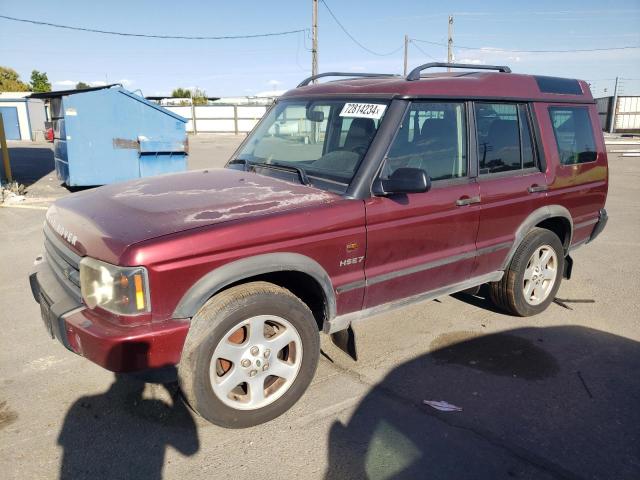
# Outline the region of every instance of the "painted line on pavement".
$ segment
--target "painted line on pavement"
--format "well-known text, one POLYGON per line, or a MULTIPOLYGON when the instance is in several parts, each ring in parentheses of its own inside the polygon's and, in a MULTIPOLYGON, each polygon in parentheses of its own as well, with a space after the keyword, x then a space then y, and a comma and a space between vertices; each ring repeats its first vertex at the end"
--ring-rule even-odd
POLYGON ((46 210, 50 207, 45 206, 29 205, 8 205, 0 204, 0 207, 5 208, 14 208, 31 209, 42 210, 46 210))

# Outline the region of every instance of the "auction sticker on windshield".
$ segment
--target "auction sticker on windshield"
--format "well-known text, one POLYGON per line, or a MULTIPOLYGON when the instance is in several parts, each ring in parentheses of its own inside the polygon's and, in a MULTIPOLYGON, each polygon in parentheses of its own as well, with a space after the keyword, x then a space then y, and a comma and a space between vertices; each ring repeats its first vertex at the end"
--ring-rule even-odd
POLYGON ((379 119, 381 118, 387 106, 383 104, 359 103, 345 103, 345 104, 340 114, 341 117, 364 118, 379 119))

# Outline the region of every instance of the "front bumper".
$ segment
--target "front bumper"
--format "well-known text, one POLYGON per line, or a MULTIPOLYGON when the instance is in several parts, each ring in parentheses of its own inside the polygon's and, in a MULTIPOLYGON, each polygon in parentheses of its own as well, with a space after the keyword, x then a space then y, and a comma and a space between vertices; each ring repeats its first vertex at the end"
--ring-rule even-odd
POLYGON ((32 292, 35 299, 40 305, 43 320, 50 335, 58 340, 68 349, 111 371, 118 372, 132 372, 165 367, 178 364, 189 326, 189 320, 175 319, 133 327, 117 325, 110 321, 100 317, 98 313, 86 308, 76 296, 61 284, 54 272, 46 262, 41 262, 29 278, 32 292))

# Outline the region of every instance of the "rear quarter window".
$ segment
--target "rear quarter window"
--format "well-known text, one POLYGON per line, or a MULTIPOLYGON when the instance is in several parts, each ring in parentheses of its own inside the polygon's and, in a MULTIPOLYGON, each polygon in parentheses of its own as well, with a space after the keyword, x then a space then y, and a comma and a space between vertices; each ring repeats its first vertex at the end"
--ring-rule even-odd
POLYGON ((588 109, 584 107, 550 107, 549 110, 559 155, 561 165, 572 165, 596 161, 597 155, 593 131, 588 109))

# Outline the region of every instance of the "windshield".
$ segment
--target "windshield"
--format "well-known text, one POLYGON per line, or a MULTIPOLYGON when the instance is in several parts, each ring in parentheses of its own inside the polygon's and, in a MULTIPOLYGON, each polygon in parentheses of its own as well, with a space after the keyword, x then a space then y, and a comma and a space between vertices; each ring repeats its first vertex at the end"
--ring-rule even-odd
POLYGON ((345 191, 376 133, 389 102, 377 100, 370 102, 366 100, 282 100, 268 113, 240 150, 234 161, 243 163, 262 174, 276 175, 286 169, 288 175, 321 188, 341 192, 345 191), (283 167, 280 171, 275 166, 283 167))

